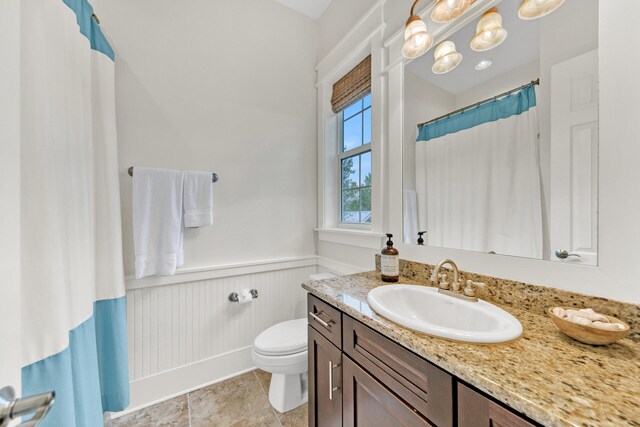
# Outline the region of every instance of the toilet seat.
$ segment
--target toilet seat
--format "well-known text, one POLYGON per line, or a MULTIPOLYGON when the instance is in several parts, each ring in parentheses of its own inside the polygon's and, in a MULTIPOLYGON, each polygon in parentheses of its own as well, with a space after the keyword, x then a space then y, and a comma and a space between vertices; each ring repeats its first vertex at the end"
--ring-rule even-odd
POLYGON ((264 331, 255 338, 253 350, 257 353, 264 356, 272 356, 281 357, 289 355, 294 355, 298 353, 305 352, 307 348, 307 318, 302 318, 283 322, 272 326, 264 331))

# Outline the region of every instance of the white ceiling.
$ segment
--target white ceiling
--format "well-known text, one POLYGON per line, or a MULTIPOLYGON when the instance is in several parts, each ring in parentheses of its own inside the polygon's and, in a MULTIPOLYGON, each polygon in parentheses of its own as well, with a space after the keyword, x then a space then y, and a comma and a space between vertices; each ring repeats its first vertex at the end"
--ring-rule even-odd
POLYGON ((434 62, 435 45, 426 54, 407 65, 408 70, 437 86, 455 95, 477 86, 497 76, 529 63, 539 58, 539 20, 525 21, 517 18, 517 12, 520 2, 516 1, 504 1, 497 5, 503 19, 503 26, 508 32, 507 38, 500 46, 485 52, 476 52, 470 49, 469 44, 474 35, 478 19, 474 20, 454 34, 448 39, 455 43, 457 51, 464 55, 461 64, 455 69, 447 74, 439 75, 432 73, 431 68, 434 62), (492 66, 484 70, 475 70, 475 65, 482 59, 488 59, 492 60, 492 66))
POLYGON ((332 0, 274 0, 277 2, 287 7, 303 14, 317 21, 324 12, 332 0))

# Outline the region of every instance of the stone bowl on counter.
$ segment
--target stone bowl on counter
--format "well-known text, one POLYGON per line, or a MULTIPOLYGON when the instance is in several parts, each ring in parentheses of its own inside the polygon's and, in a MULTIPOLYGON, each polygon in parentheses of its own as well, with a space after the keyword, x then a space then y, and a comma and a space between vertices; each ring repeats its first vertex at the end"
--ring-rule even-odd
MULTIPOLYGON (((583 343, 594 345, 605 345, 613 343, 623 338, 628 334, 630 329, 629 325, 614 317, 603 314, 602 315, 609 319, 610 323, 615 323, 622 324, 625 328, 618 330, 606 330, 573 322, 565 318, 560 317, 553 313, 553 308, 549 308, 547 312, 557 327, 565 334, 574 339, 583 343)), ((566 310, 576 308, 560 307, 566 310)))

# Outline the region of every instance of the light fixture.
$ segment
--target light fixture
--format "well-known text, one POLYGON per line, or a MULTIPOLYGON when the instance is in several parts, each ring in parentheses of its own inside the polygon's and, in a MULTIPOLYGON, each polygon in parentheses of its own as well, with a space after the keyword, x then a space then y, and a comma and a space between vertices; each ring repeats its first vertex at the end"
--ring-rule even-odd
POLYGON ((477 63, 475 67, 476 70, 483 70, 491 66, 492 65, 492 61, 488 59, 484 59, 477 63))
POLYGON ((494 48, 501 44, 507 37, 507 32, 502 26, 502 18, 497 8, 491 8, 484 13, 477 24, 476 30, 476 34, 473 38, 470 44, 470 48, 475 51, 486 51, 494 48))
POLYGON ((406 23, 404 35, 405 40, 402 49, 403 56, 410 59, 416 58, 424 54, 433 44, 433 37, 427 31, 426 25, 420 18, 420 17, 414 14, 414 9, 419 0, 415 0, 411 8, 410 16, 406 23))
POLYGON ((566 0, 524 0, 519 8, 518 13, 519 18, 526 20, 533 20, 547 15, 551 13, 561 6, 566 0))
POLYGON ((431 15, 431 19, 437 23, 446 23, 454 20, 464 13, 472 3, 472 0, 438 0, 437 3, 433 9, 431 15))
POLYGON ((456 68, 460 63, 463 55, 456 51, 455 43, 447 40, 440 43, 436 48, 434 53, 435 61, 432 67, 432 72, 436 74, 444 74, 449 72, 456 68))

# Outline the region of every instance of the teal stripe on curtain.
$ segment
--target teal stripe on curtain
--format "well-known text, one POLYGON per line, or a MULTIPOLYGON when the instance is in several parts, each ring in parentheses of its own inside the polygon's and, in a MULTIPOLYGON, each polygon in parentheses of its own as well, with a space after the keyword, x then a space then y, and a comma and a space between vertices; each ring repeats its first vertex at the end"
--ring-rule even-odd
POLYGON ((123 410, 129 405, 129 392, 127 359, 126 314, 126 296, 117 299, 103 300, 95 302, 93 316, 69 332, 69 346, 61 352, 22 368, 22 382, 23 396, 56 390, 56 400, 50 412, 38 426, 61 426, 70 427, 103 426, 103 411, 115 412, 123 410))
POLYGON ((523 113, 536 106, 536 97, 534 84, 532 83, 521 90, 502 98, 491 101, 474 108, 455 114, 432 123, 427 124, 420 127, 417 141, 428 141, 449 134, 474 127, 484 123, 495 121, 523 113))
POLYGON ((63 0, 66 5, 76 14, 78 24, 80 28, 80 32, 89 39, 90 43, 92 49, 101 52, 113 60, 114 60, 114 52, 106 39, 99 26, 92 17, 93 13, 93 9, 87 0, 63 0))

